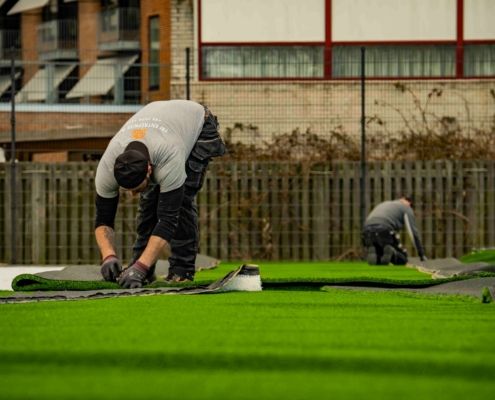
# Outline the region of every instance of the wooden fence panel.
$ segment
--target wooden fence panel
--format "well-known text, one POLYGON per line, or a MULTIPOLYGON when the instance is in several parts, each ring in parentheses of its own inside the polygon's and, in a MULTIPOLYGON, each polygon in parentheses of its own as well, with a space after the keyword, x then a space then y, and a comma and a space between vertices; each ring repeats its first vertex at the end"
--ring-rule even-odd
MULTIPOLYGON (((226 163, 216 162, 211 165, 198 199, 201 222, 201 252, 223 259, 327 259, 342 256, 355 256, 360 249, 360 167, 356 162, 337 162, 326 165, 310 165, 263 163, 226 163)), ((369 163, 366 185, 366 199, 367 213, 378 202, 395 197, 399 192, 415 193, 417 220, 429 257, 459 256, 474 248, 495 246, 495 162, 429 161, 388 161, 369 163)), ((95 263, 100 259, 93 231, 94 209, 94 176, 96 163, 68 163, 62 164, 18 163, 16 177, 16 235, 15 241, 17 262, 37 264, 95 263)), ((126 262, 131 258, 136 226, 137 198, 122 195, 115 227, 117 242, 126 262)), ((0 164, 0 235, 3 239, 0 251, 0 262, 9 262, 11 258, 11 221, 10 164, 0 164)), ((410 241, 405 242, 411 252, 412 248, 410 241)))
POLYGON ((47 228, 47 242, 46 246, 47 256, 47 263, 51 264, 55 263, 57 259, 56 255, 57 247, 57 234, 58 230, 52 228, 57 221, 57 172, 56 167, 60 164, 52 164, 46 166, 48 170, 47 185, 47 214, 46 218, 47 228))
MULTIPOLYGON (((330 210, 331 208, 331 222, 329 226, 331 233, 331 248, 330 257, 337 257, 340 253, 339 243, 341 239, 342 222, 341 211, 341 207, 342 201, 341 197, 342 193, 341 186, 341 164, 332 164, 332 181, 331 192, 332 190, 330 210)), ((310 186, 312 191, 317 191, 319 188, 310 186)))
POLYGON ((9 191, 7 187, 6 172, 5 168, 2 168, 2 164, 0 164, 0 234, 2 234, 4 246, 0 246, 0 260, 5 260, 9 259, 7 255, 7 247, 11 247, 9 242, 10 238, 5 236, 5 233, 9 231, 8 224, 12 223, 11 222, 6 212, 7 202, 7 195, 9 191))
POLYGON ((486 162, 485 165, 487 170, 485 187, 486 189, 486 210, 487 228, 486 226, 487 234, 487 243, 495 244, 495 169, 490 167, 486 162))
POLYGON ((464 239, 466 227, 468 223, 467 217, 465 214, 465 210, 464 206, 466 198, 466 193, 464 189, 465 179, 464 181, 463 167, 461 162, 456 162, 455 172, 456 178, 454 210, 456 214, 456 222, 453 234, 455 238, 455 254, 462 254, 464 245, 464 239))
MULTIPOLYGON (((58 175, 60 180, 58 188, 58 194, 57 198, 58 202, 58 222, 57 226, 58 234, 57 233, 59 250, 58 255, 58 262, 65 263, 69 263, 69 236, 67 233, 67 228, 69 225, 69 209, 70 205, 69 198, 69 191, 68 174, 64 171, 60 170, 58 175)), ((56 260, 51 262, 56 263, 56 260)))
POLYGON ((445 198, 442 218, 445 222, 445 254, 447 257, 451 257, 455 254, 454 247, 454 237, 453 233, 454 223, 454 192, 454 176, 453 165, 449 162, 444 162, 445 184, 444 188, 445 192, 445 198))
MULTIPOLYGON (((310 220, 310 170, 306 166, 302 166, 300 176, 301 180, 300 193, 301 208, 299 225, 299 229, 302 234, 302 240, 298 243, 300 247, 300 257, 304 260, 309 260, 311 255, 310 250, 311 237, 310 220)), ((331 219, 329 223, 331 231, 331 219)))

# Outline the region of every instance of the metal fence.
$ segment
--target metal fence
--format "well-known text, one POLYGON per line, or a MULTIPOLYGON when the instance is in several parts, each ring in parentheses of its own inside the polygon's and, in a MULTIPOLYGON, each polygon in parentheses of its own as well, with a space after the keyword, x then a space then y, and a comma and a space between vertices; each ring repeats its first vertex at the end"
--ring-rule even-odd
MULTIPOLYGON (((15 254, 19 262, 42 263, 91 262, 98 258, 92 234, 94 162, 80 164, 65 161, 97 160, 111 136, 141 105, 156 99, 156 88, 149 85, 148 76, 166 84, 167 98, 189 98, 207 105, 217 116, 230 153, 214 165, 199 198, 203 252, 223 258, 316 259, 359 256, 359 232, 364 215, 379 201, 392 198, 405 190, 416 193, 418 222, 430 256, 458 256, 474 247, 495 247, 494 227, 495 91, 495 73, 485 66, 495 64, 491 51, 467 65, 470 79, 456 79, 448 49, 429 49, 432 58, 408 53, 394 59, 392 49, 334 49, 341 61, 332 63, 332 80, 328 78, 318 49, 296 49, 296 60, 284 49, 271 49, 271 54, 248 48, 243 53, 205 48, 201 51, 172 48, 173 65, 147 64, 135 53, 87 64, 67 62, 18 62, 0 67, 0 139, 7 161, 13 161, 12 153, 19 161, 46 160, 64 160, 59 164, 3 163, 0 181, 4 245, 0 251, 0 261, 9 262, 15 254), (18 166, 14 182, 9 178, 18 166)), ((127 253, 133 239, 135 203, 127 200, 119 212, 119 240, 127 253)))
MULTIPOLYGON (((217 46, 200 50, 172 49, 173 64, 147 64, 138 50, 86 63, 67 61, 15 61, 13 68, 3 63, 0 71, 0 142, 7 146, 5 135, 10 129, 6 113, 10 111, 9 103, 13 93, 17 107, 16 115, 19 134, 35 141, 46 130, 72 138, 91 137, 96 129, 87 120, 106 111, 113 115, 128 117, 143 104, 163 98, 188 98, 207 104, 218 116, 222 124, 222 132, 232 145, 234 154, 251 146, 257 147, 257 154, 271 158, 278 141, 296 142, 289 152, 279 152, 276 156, 307 157, 306 146, 316 145, 326 150, 324 157, 335 159, 358 159, 360 155, 361 133, 366 130, 367 159, 380 160, 386 159, 441 158, 468 159, 493 157, 495 89, 495 69, 486 66, 495 65, 495 51, 480 52, 465 64, 468 79, 454 79, 456 63, 448 46, 427 46, 423 48, 334 48, 331 79, 327 79, 322 49, 285 47, 264 49, 256 48, 224 48, 217 46), (37 111, 44 112, 43 118, 36 114, 36 127, 28 126, 37 111), (63 118, 64 126, 54 125, 52 116, 63 118)), ((119 129, 123 119, 119 119, 112 125, 105 126, 101 136, 109 137, 119 129)), ((120 14, 110 14, 109 21, 121 21, 120 14)))

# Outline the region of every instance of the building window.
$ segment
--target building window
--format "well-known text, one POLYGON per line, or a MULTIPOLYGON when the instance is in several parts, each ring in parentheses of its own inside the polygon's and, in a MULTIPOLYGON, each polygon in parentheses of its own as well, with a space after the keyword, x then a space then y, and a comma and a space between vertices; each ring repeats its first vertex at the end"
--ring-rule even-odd
POLYGON ((158 89, 160 84, 160 51, 159 28, 159 16, 154 16, 149 18, 149 87, 151 89, 158 89))
POLYGON ((323 78, 323 46, 212 46, 204 45, 202 49, 202 74, 205 79, 218 78, 312 78, 323 78))
MULTIPOLYGON (((369 45, 365 46, 365 72, 367 77, 455 77, 455 62, 456 50, 455 45, 369 45)), ((334 78, 360 77, 361 72, 361 46, 355 46, 335 45, 332 50, 332 73, 334 78)))
POLYGON ((470 77, 495 76, 495 44, 466 44, 464 48, 464 76, 470 77))

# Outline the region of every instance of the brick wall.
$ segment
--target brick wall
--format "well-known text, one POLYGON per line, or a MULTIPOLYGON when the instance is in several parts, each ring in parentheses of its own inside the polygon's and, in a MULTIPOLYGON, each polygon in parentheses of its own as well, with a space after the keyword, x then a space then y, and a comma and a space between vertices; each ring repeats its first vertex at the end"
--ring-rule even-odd
MULTIPOLYGON (((67 139, 88 138, 97 138, 101 137, 108 138, 112 137, 130 117, 133 113, 82 113, 70 112, 66 113, 60 112, 47 113, 33 112, 16 112, 16 124, 17 140, 22 141, 34 141, 49 140, 54 141, 67 139)), ((4 112, 0 112, 0 143, 9 143, 11 138, 10 113, 4 112)))
POLYGON ((99 25, 99 14, 101 9, 100 0, 86 0, 78 2, 78 46, 79 58, 81 65, 79 69, 79 76, 81 77, 85 75, 88 70, 98 57, 98 47, 97 40, 99 25))
MULTIPOLYGON (((208 105, 219 118, 223 128, 244 127, 234 131, 234 139, 246 142, 264 140, 268 140, 279 134, 290 133, 297 129, 304 132, 308 130, 323 136, 335 131, 359 138, 361 126, 361 90, 359 82, 337 82, 289 82, 285 83, 269 82, 264 83, 256 82, 199 82, 192 85, 192 99, 208 105)), ((367 132, 371 135, 380 133, 390 137, 395 136, 400 132, 424 132, 428 129, 438 128, 439 121, 444 118, 459 126, 466 133, 473 133, 478 130, 489 131, 494 125, 495 107, 495 81, 409 81, 398 83, 394 81, 380 82, 369 81, 366 85, 366 104, 367 132)))
MULTIPOLYGON (((224 133, 227 128, 233 128, 233 139, 245 142, 256 142, 272 139, 276 135, 292 132, 297 129, 303 132, 307 130, 325 136, 335 131, 348 134, 356 138, 360 136, 361 100, 360 81, 318 81, 276 82, 272 81, 202 82, 197 80, 197 71, 195 66, 192 70, 193 81, 191 91, 191 99, 208 105, 219 118, 224 133)), ((408 80, 398 83, 393 80, 383 81, 368 81, 366 85, 366 101, 367 131, 370 136, 380 134, 391 137, 399 133, 430 128, 438 128, 438 121, 443 117, 449 118, 467 134, 473 134, 478 130, 489 131, 495 124, 495 80, 470 80, 460 81, 424 80, 420 81, 408 80)), ((172 57, 173 67, 171 97, 176 98, 185 98, 185 67, 184 54, 186 46, 192 48, 192 65, 196 66, 197 56, 195 30, 197 23, 196 0, 172 0, 172 57)))
POLYGON ((38 66, 36 63, 30 64, 30 62, 34 62, 38 59, 37 44, 37 30, 38 26, 41 22, 41 9, 35 9, 21 14, 21 43, 23 44, 22 51, 22 59, 25 64, 23 71, 23 76, 22 80, 24 84, 30 80, 38 70, 38 66))
POLYGON ((146 66, 142 68, 141 75, 141 90, 143 102, 168 99, 170 98, 170 84, 171 74, 170 70, 171 58, 171 13, 170 0, 142 0, 140 4, 141 20, 140 31, 141 39, 141 63, 146 64, 150 63, 149 54, 149 18, 153 16, 158 16, 160 23, 160 64, 164 66, 160 68, 160 84, 158 89, 154 90, 149 90, 149 72, 146 66))
MULTIPOLYGON (((185 79, 186 71, 185 67, 186 63, 186 48, 191 48, 191 65, 197 65, 197 57, 195 31, 194 11, 196 0, 171 0, 171 17, 172 49, 172 77, 171 98, 185 98, 185 79)), ((193 67, 192 72, 193 79, 197 79, 197 73, 193 67)))

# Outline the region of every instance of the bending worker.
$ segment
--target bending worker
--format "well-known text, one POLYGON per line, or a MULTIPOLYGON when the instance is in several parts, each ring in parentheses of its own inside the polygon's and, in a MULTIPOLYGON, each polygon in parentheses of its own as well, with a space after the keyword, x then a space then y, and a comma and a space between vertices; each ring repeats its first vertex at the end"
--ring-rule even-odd
POLYGON ((95 178, 96 194, 96 208, 95 235, 102 257, 101 274, 106 281, 117 281, 123 288, 137 288, 153 281, 156 260, 164 252, 168 256, 170 267, 166 281, 175 282, 193 280, 199 238, 196 196, 202 185, 209 161, 225 153, 225 146, 218 132, 218 119, 205 107, 195 102, 182 100, 150 102, 128 120, 110 142, 98 165, 95 178), (133 247, 133 258, 126 269, 122 270, 122 263, 117 254, 114 237, 114 222, 119 200, 119 188, 140 195, 137 223, 137 237, 133 247))
POLYGON ((401 245, 399 232, 406 226, 408 232, 413 242, 421 261, 426 261, 424 249, 419 236, 418 230, 416 226, 411 197, 403 196, 400 199, 392 201, 386 201, 379 204, 372 210, 366 220, 362 235, 363 244, 366 248, 367 254, 367 262, 371 265, 387 265, 391 263, 395 265, 405 265, 408 260, 407 250, 401 245))

